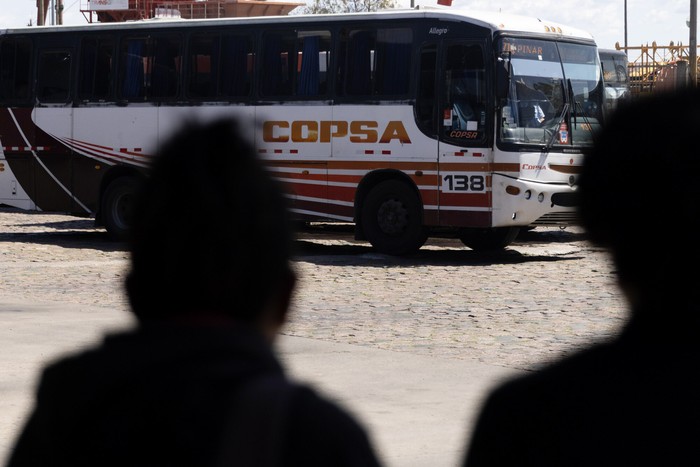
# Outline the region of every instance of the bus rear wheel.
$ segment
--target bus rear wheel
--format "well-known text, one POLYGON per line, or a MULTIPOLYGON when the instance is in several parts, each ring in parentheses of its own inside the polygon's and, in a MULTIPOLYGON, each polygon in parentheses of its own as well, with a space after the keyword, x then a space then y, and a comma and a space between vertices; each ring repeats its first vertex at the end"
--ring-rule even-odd
POLYGON ((405 183, 395 180, 387 180, 376 185, 368 194, 361 211, 361 217, 364 234, 375 249, 381 253, 399 256, 417 252, 427 239, 427 233, 422 223, 420 201, 416 193, 405 183))
POLYGON ((512 243, 519 233, 519 228, 515 227, 501 227, 499 228, 485 228, 465 229, 460 232, 460 239, 464 245, 476 251, 494 251, 503 249, 512 243))
POLYGON ((136 177, 130 176, 123 176, 112 181, 107 187, 102 196, 101 209, 101 215, 102 221, 110 237, 115 240, 122 241, 126 239, 129 233, 132 222, 132 218, 134 199, 138 181, 136 177))

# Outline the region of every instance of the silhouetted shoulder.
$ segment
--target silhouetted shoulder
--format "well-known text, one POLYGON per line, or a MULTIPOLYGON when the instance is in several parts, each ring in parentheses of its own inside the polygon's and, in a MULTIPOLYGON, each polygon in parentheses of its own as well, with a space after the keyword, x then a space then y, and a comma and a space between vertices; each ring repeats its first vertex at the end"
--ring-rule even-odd
MULTIPOLYGON (((700 429, 693 425, 688 428, 679 422, 682 418, 695 419, 700 415, 700 404, 694 395, 700 388, 692 374, 677 364, 692 365, 698 356, 694 353, 674 354, 675 350, 654 349, 632 343, 638 336, 623 335, 621 339, 596 345, 526 376, 514 379, 496 388, 487 399, 477 422, 465 463, 466 467, 497 466, 613 466, 632 465, 639 466, 682 465, 693 453, 694 439, 700 439, 700 429)), ((669 342, 671 349, 678 348, 669 342)))
POLYGON ((292 415, 293 420, 290 429, 290 442, 293 453, 290 457, 299 461, 296 465, 313 466, 324 466, 331 465, 340 467, 347 466, 366 467, 379 466, 378 461, 365 431, 350 414, 329 401, 321 397, 311 388, 302 386, 297 390, 292 415), (313 440, 314 449, 298 449, 308 444, 309 440, 313 440), (328 459, 333 459, 332 464, 328 464, 328 459))

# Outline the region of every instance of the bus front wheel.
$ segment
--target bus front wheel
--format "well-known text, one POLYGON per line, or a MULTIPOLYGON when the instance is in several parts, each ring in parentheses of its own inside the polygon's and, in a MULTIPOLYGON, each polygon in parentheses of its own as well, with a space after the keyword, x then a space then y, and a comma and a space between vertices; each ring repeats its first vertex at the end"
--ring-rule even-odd
POLYGON ((125 176, 113 180, 107 187, 102 196, 101 211, 101 215, 102 221, 110 237, 121 242, 126 239, 132 222, 132 217, 134 198, 137 185, 137 179, 132 176, 125 176))
POLYGON ((416 252, 427 241, 427 233, 422 223, 420 201, 416 193, 405 183, 395 180, 387 180, 376 185, 368 194, 361 211, 362 226, 365 236, 375 249, 381 253, 399 256, 416 252))
POLYGON ((461 231, 459 237, 464 245, 476 251, 489 251, 502 250, 513 242, 519 232, 519 228, 515 227, 501 227, 499 228, 483 228, 465 229, 461 231))

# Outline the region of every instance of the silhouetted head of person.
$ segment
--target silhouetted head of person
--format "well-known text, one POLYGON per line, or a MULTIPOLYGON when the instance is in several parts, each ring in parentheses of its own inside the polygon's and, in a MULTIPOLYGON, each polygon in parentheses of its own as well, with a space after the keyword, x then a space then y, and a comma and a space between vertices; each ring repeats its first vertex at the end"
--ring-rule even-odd
POLYGON ((125 283, 132 310, 141 322, 208 316, 217 316, 256 326, 272 307, 285 313, 294 283, 294 275, 290 262, 293 239, 286 202, 278 182, 271 177, 249 143, 240 133, 254 128, 240 128, 235 121, 226 119, 206 124, 189 121, 173 138, 166 142, 154 159, 135 203, 131 241, 131 269, 125 283))
POLYGON ((695 230, 700 222, 700 156, 695 138, 700 130, 700 95, 698 90, 686 89, 673 93, 658 93, 620 103, 595 138, 594 146, 586 155, 579 186, 581 199, 580 211, 582 222, 592 242, 608 248, 616 265, 620 284, 633 305, 641 307, 645 304, 664 304, 667 310, 674 303, 691 300, 691 291, 697 287, 696 269, 700 263, 700 246, 695 230))

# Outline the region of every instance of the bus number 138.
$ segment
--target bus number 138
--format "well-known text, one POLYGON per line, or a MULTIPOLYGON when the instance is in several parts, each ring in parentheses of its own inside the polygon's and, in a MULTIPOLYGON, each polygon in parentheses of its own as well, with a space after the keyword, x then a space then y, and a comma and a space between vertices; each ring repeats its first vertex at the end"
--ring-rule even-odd
POLYGON ((462 191, 481 192, 485 191, 485 177, 482 175, 468 175, 448 174, 443 176, 442 181, 442 191, 445 192, 462 191))

